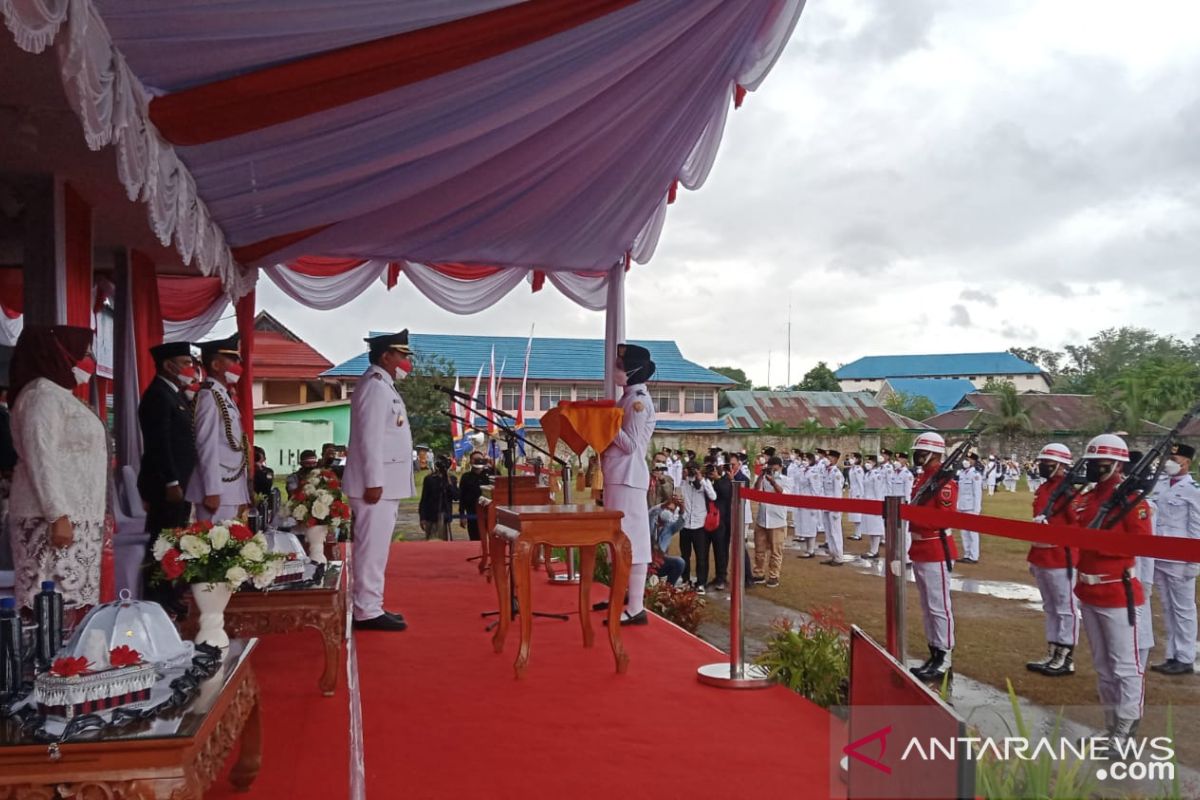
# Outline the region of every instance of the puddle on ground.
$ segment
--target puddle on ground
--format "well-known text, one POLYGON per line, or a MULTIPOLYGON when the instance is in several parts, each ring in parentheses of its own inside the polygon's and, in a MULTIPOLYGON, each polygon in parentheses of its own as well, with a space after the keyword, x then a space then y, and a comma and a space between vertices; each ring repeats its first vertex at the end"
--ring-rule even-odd
MULTIPOLYGON (((1035 611, 1040 611, 1042 607, 1041 597, 1038 589, 1034 586, 1014 582, 981 580, 957 575, 951 573, 951 590, 988 596, 1006 600, 1014 600, 1035 611)), ((884 559, 874 560, 856 560, 847 562, 847 566, 853 567, 857 571, 882 577, 884 573, 884 559)), ((915 582, 911 570, 908 575, 908 582, 915 582)))

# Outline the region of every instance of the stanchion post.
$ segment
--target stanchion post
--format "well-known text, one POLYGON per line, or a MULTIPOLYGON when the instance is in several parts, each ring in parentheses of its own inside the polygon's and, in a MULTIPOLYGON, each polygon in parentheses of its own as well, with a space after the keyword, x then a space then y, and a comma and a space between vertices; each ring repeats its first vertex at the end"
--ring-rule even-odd
POLYGON ((883 510, 885 529, 885 604, 886 646, 889 653, 901 663, 905 663, 906 654, 905 637, 905 610, 906 572, 905 563, 907 556, 900 514, 901 498, 897 496, 884 497, 883 510))
POLYGON ((746 665, 744 658, 743 600, 745 581, 745 530, 743 500, 741 496, 741 484, 734 481, 731 505, 731 525, 730 560, 731 576, 730 599, 730 632, 729 661, 704 665, 697 670, 697 679, 702 683, 731 689, 755 689, 770 686, 767 670, 756 665, 746 665))

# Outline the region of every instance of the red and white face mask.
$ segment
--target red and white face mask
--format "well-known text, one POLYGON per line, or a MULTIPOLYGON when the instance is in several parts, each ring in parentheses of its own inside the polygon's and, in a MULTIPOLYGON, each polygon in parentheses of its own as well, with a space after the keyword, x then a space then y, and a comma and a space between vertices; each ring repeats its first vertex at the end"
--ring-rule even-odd
POLYGON ((199 380, 194 380, 190 383, 184 386, 184 391, 185 395, 189 401, 194 400, 201 387, 199 380))
POLYGON ((408 376, 412 371, 414 369, 410 358, 404 358, 395 366, 394 375, 396 380, 402 380, 408 376))
POLYGON ((224 375, 226 384, 231 386, 237 384, 243 373, 243 366, 238 363, 231 363, 225 368, 224 375))
POLYGON ((187 367, 181 368, 177 374, 176 379, 182 386, 186 387, 198 381, 198 375, 196 367, 193 365, 187 367))
POLYGON ((72 368, 72 373, 78 385, 86 384, 96 372, 96 362, 91 356, 87 356, 79 360, 72 368))

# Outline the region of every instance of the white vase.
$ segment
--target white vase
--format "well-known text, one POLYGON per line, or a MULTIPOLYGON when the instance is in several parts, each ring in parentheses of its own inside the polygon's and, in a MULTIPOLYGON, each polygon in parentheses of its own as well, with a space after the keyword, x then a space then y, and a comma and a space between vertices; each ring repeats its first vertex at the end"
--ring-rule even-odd
POLYGON ((199 644, 207 644, 222 648, 229 647, 229 638, 224 628, 225 618, 224 613, 232 593, 232 590, 228 583, 196 583, 191 585, 193 597, 199 612, 199 629, 194 641, 199 644))
POLYGON ((323 564, 327 562, 325 554, 325 545, 328 533, 328 528, 324 525, 312 525, 307 528, 305 534, 306 542, 310 561, 317 564, 323 564))

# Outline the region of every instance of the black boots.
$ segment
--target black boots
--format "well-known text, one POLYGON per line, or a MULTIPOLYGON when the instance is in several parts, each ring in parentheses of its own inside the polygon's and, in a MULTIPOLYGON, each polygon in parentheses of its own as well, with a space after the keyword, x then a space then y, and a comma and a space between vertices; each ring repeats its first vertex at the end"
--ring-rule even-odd
POLYGON ((1048 653, 1046 658, 1041 660, 1028 662, 1025 667, 1031 671, 1054 677, 1074 674, 1073 653, 1074 646, 1050 642, 1048 646, 1048 653))
POLYGON ((911 670, 914 676, 919 680, 926 683, 939 682, 951 669, 951 651, 943 650, 930 646, 931 657, 926 663, 911 670))
POLYGON ((1054 660, 1057 644, 1053 642, 1048 642, 1047 645, 1048 648, 1046 657, 1042 659, 1028 662, 1026 664, 1027 670, 1040 673, 1050 662, 1054 660))

